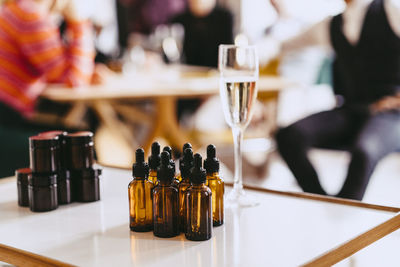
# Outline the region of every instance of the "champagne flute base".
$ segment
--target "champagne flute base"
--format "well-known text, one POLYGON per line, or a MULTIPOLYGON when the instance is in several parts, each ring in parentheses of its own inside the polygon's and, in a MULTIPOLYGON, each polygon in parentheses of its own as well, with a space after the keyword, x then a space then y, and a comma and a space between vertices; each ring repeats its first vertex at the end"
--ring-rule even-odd
POLYGON ((226 207, 232 207, 236 206, 243 207, 250 207, 257 206, 259 203, 256 198, 247 194, 243 188, 234 188, 226 195, 225 199, 225 203, 226 207))

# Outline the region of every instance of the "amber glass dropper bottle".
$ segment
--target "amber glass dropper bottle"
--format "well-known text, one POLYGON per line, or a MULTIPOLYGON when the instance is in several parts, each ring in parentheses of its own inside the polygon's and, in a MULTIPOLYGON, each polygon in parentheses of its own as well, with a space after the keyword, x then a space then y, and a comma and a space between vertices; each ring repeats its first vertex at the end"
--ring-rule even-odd
POLYGON ((174 176, 173 185, 177 188, 178 188, 179 180, 177 179, 176 172, 176 167, 175 162, 172 157, 173 157, 172 152, 172 148, 169 146, 165 146, 163 149, 163 151, 165 151, 169 153, 170 159, 170 164, 173 168, 174 172, 174 176))
POLYGON ((206 185, 206 171, 202 167, 202 158, 200 154, 195 154, 194 159, 194 166, 191 171, 190 176, 192 186, 187 189, 186 196, 186 223, 185 221, 186 228, 185 235, 187 239, 197 241, 207 240, 211 238, 212 234, 212 192, 206 185))
POLYGON ((165 151, 161 153, 161 164, 157 171, 158 185, 153 190, 153 213, 154 235, 160 237, 173 237, 179 234, 179 220, 178 197, 178 189, 174 186, 172 184, 174 177, 174 170, 170 163, 170 157, 168 152, 165 151))
POLYGON ((185 218, 186 206, 185 197, 187 189, 191 186, 191 183, 189 178, 190 174, 190 171, 193 166, 193 153, 191 148, 187 148, 184 152, 183 157, 180 162, 180 169, 182 177, 182 181, 180 182, 178 186, 179 196, 179 208, 180 224, 180 228, 183 233, 185 230, 184 223, 185 225, 185 218))
POLYGON ((213 222, 213 226, 218 226, 223 224, 224 220, 224 182, 221 178, 219 174, 220 164, 218 158, 216 158, 216 147, 211 144, 207 148, 207 158, 204 162, 204 167, 207 173, 207 186, 211 189, 212 193, 212 202, 213 222))
POLYGON ((181 168, 182 168, 181 166, 183 162, 183 159, 185 150, 189 148, 192 149, 192 145, 190 143, 186 143, 184 145, 183 144, 182 155, 179 161, 179 167, 180 173, 176 176, 178 177, 176 177, 179 182, 183 181, 182 180, 182 173, 181 168))
POLYGON ((158 181, 157 180, 157 169, 160 165, 161 158, 160 155, 160 145, 158 142, 154 142, 151 147, 151 154, 148 158, 148 162, 150 170, 148 179, 152 182, 154 186, 157 185, 158 181))
POLYGON ((139 148, 136 152, 136 162, 133 166, 133 179, 128 186, 129 198, 130 224, 130 229, 133 231, 142 232, 151 231, 153 227, 152 214, 153 216, 151 191, 153 187, 153 183, 148 180, 149 168, 148 164, 144 160, 144 150, 139 148))

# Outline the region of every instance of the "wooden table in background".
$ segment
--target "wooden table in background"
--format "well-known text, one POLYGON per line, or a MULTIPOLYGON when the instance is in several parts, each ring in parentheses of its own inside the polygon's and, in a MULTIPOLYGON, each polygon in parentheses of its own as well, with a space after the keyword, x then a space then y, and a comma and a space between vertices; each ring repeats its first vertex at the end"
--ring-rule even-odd
MULTIPOLYGON (((156 137, 163 137, 171 146, 180 147, 189 140, 187 133, 180 128, 176 115, 176 103, 178 99, 188 98, 205 97, 218 94, 219 90, 219 77, 213 72, 209 72, 193 75, 186 73, 170 71, 167 69, 165 73, 149 74, 121 75, 115 74, 103 85, 78 88, 73 89, 57 86, 50 86, 41 96, 53 101, 74 103, 74 107, 65 121, 78 121, 86 107, 92 108, 106 127, 116 136, 120 136, 129 147, 138 147, 132 132, 118 117, 122 115, 125 119, 148 124, 152 129, 144 142, 139 145, 147 152, 156 137), (121 100, 152 100, 155 104, 155 112, 154 116, 142 112, 127 105, 117 104, 121 100)), ((257 84, 259 92, 258 96, 261 101, 268 102, 272 113, 276 113, 276 108, 279 92, 289 84, 284 79, 274 76, 261 76, 257 84)))
POLYGON ((76 203, 60 206, 57 210, 43 213, 33 213, 27 208, 17 207, 16 178, 0 179, 0 260, 19 266, 23 264, 31 266, 39 262, 41 266, 65 266, 61 262, 82 266, 201 266, 209 267, 218 266, 298 266, 305 263, 311 266, 329 266, 339 262, 359 251, 359 261, 349 261, 350 266, 369 266, 361 264, 363 254, 373 258, 380 257, 379 250, 374 250, 374 242, 387 235, 395 242, 387 242, 385 255, 392 255, 396 258, 398 249, 399 239, 398 232, 388 235, 400 227, 400 216, 396 214, 400 209, 308 194, 284 192, 254 188, 248 188, 247 193, 259 199, 260 205, 250 208, 241 208, 225 209, 225 222, 223 226, 213 228, 213 236, 209 241, 195 242, 186 240, 183 234, 173 238, 156 238, 152 232, 143 233, 131 232, 129 228, 129 219, 127 186, 131 178, 131 171, 105 168, 101 184, 101 201, 90 203, 76 203))

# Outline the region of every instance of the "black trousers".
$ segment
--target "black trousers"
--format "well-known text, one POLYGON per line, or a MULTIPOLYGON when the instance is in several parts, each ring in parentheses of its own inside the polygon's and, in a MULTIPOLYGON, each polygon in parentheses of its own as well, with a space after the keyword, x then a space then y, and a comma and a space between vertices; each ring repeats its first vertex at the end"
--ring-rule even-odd
POLYGON ((41 132, 51 130, 55 129, 45 125, 39 125, 32 123, 24 118, 21 114, 4 104, 0 102, 0 178, 13 175, 16 169, 21 168, 29 167, 29 137, 36 135, 41 132))
POLYGON ((313 147, 340 149, 348 149, 351 154, 351 160, 344 184, 337 196, 347 198, 362 200, 371 175, 378 161, 390 153, 400 149, 400 111, 392 111, 371 115, 366 108, 360 108, 342 107, 312 115, 278 131, 276 137, 278 146, 278 150, 297 180, 302 189, 307 192, 321 194, 326 194, 319 181, 318 176, 307 155, 308 150, 313 147))

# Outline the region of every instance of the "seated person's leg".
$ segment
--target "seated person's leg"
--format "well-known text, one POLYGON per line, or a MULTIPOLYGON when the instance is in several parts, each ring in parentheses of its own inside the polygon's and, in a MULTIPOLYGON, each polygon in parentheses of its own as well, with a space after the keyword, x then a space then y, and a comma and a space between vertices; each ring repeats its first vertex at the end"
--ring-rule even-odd
POLYGON ((1 103, 0 104, 0 178, 14 175, 15 169, 29 167, 29 144, 28 140, 29 136, 36 134, 37 132, 28 130, 25 126, 26 126, 24 118, 15 111, 1 103))
POLYGON ((343 145, 354 137, 360 127, 353 123, 354 117, 347 111, 343 109, 333 109, 335 110, 326 111, 309 116, 285 128, 279 130, 276 136, 278 146, 278 150, 297 180, 302 189, 307 192, 322 194, 326 194, 319 181, 318 176, 313 166, 307 156, 307 153, 310 147, 329 146, 334 147, 343 145))
POLYGON ((360 200, 362 199, 373 171, 380 159, 400 148, 400 112, 393 111, 379 114, 370 118, 362 129, 352 149, 352 157, 347 176, 343 187, 339 193, 338 197, 350 198, 360 200))

